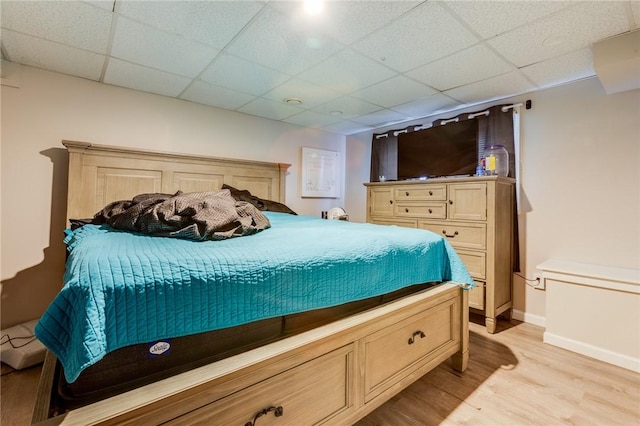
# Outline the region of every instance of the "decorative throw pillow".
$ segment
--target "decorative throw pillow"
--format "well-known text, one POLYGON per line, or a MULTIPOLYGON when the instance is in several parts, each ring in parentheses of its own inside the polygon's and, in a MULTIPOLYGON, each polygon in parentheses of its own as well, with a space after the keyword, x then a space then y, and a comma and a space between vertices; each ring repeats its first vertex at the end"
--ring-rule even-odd
POLYGON ((261 211, 269 211, 285 213, 296 215, 298 214, 292 210, 287 206, 285 204, 270 200, 262 199, 252 194, 247 190, 240 190, 226 184, 223 184, 221 189, 228 189, 231 193, 232 197, 238 201, 244 201, 252 204, 261 211))

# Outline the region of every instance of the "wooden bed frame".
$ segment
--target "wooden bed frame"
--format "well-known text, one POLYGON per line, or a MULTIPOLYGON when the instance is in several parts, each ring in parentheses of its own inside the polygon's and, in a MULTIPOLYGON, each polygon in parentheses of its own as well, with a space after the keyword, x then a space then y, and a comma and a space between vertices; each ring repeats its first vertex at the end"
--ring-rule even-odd
MULTIPOLYGON (((55 378, 56 357, 48 352, 43 369, 32 423, 81 425, 98 424, 213 424, 264 425, 353 424, 449 357, 455 370, 465 371, 468 360, 468 293, 455 283, 446 282, 426 289, 386 304, 281 340, 50 418, 50 405, 55 378)), ((77 142, 63 141, 69 152, 69 170, 67 218, 89 218, 109 202, 148 192, 173 193, 179 189, 185 192, 218 190, 223 184, 250 191, 261 198, 285 202, 285 174, 290 164, 228 159, 147 151, 77 142)))

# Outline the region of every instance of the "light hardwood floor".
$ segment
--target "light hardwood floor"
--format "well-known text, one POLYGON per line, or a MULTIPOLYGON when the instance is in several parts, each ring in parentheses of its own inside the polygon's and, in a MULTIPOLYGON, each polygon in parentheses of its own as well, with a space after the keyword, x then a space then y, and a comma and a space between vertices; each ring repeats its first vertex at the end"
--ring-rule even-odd
MULTIPOLYGON (((515 321, 498 321, 498 333, 491 335, 487 333, 481 320, 472 316, 470 326, 470 358, 468 370, 464 373, 457 373, 446 363, 426 375, 358 423, 356 426, 492 425, 585 425, 606 426, 613 425, 640 426, 640 374, 542 343, 543 328, 515 321)), ((1 426, 29 425, 40 370, 39 366, 21 371, 4 374, 8 369, 3 365, 1 384, 1 426)))

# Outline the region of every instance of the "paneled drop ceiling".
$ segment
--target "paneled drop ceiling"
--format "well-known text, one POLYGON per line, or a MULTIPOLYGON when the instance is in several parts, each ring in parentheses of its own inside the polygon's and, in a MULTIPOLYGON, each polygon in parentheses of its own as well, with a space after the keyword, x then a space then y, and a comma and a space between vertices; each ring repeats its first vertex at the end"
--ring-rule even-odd
POLYGON ((640 1, 325 1, 320 15, 306 14, 303 1, 151 1, 129 0, 53 1, 1 1, 1 51, 4 60, 106 83, 308 127, 314 127, 346 135, 529 92, 593 76, 592 43, 640 28, 640 1))

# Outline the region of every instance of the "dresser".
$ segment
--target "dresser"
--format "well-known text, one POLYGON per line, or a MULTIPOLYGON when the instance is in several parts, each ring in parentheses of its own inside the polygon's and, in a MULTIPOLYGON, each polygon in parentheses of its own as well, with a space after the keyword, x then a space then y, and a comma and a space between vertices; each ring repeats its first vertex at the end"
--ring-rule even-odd
POLYGON ((392 225, 429 230, 445 237, 452 245, 466 266, 476 285, 469 293, 469 308, 477 312, 482 312, 485 317, 486 328, 489 333, 494 333, 496 328, 496 317, 501 314, 509 319, 512 305, 512 268, 514 252, 514 208, 515 180, 511 178, 493 176, 489 177, 441 178, 421 181, 381 182, 365 183, 367 190, 367 222, 385 225, 392 225))

